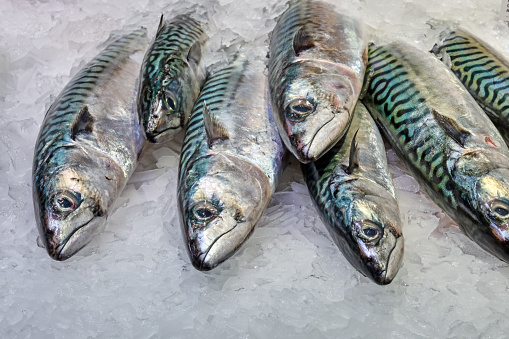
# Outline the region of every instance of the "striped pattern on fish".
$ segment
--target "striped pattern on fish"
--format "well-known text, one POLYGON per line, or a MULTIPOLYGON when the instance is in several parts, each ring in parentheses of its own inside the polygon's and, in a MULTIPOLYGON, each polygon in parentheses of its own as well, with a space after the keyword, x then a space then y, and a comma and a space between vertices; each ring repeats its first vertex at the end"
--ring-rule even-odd
POLYGON ((369 46, 368 78, 364 102, 395 150, 422 184, 426 192, 456 221, 466 234, 486 250, 503 260, 509 260, 509 234, 506 230, 506 209, 509 218, 509 151, 500 134, 454 75, 435 58, 402 42, 379 47, 369 46))
POLYGON ((455 30, 442 32, 443 40, 433 48, 432 52, 440 58, 454 73, 489 116, 504 138, 509 143, 509 61, 492 47, 466 31, 459 29, 455 30))
POLYGON ((305 163, 316 160, 336 143, 346 131, 356 102, 359 96, 364 75, 367 58, 367 48, 362 25, 355 19, 336 13, 332 5, 320 1, 304 0, 289 1, 289 7, 278 20, 270 38, 269 81, 272 105, 276 122, 282 138, 288 148, 301 162, 305 163))
MULTIPOLYGON (((76 119, 76 109, 85 103, 88 98, 94 93, 94 89, 104 78, 109 77, 114 70, 119 59, 127 58, 136 51, 143 49, 144 45, 139 42, 146 40, 147 33, 146 29, 140 29, 115 41, 105 48, 105 50, 84 66, 71 80, 65 87, 50 107, 45 116, 37 141, 34 159, 34 173, 41 172, 40 168, 46 164, 49 156, 58 148, 68 146, 71 141, 70 128, 76 119)), ((124 168, 126 174, 131 168, 124 168)))
POLYGON ((40 235, 50 256, 58 260, 64 260, 73 255, 89 242, 96 230, 103 225, 106 215, 134 169, 143 146, 143 140, 135 108, 135 100, 137 80, 140 64, 131 57, 138 52, 143 52, 148 43, 146 29, 142 28, 120 38, 109 45, 97 56, 83 67, 69 82, 46 113, 35 147, 33 169, 33 185, 34 207, 40 235))
POLYGON ((388 284, 393 280, 401 265, 403 254, 403 240, 398 206, 391 177, 389 172, 382 138, 373 120, 363 105, 358 103, 355 109, 352 122, 346 135, 328 152, 315 162, 301 165, 308 189, 322 219, 335 242, 349 262, 363 274, 379 284, 388 284))
POLYGON ((148 140, 152 142, 162 142, 172 139, 185 125, 205 79, 205 73, 200 64, 203 53, 202 49, 208 38, 200 23, 188 15, 180 15, 170 20, 165 20, 161 16, 161 21, 155 39, 145 56, 140 75, 140 88, 138 100, 138 110, 145 134, 148 140))
POLYGON ((263 73, 265 66, 262 61, 249 60, 239 53, 228 65, 209 76, 192 113, 184 141, 179 168, 178 201, 183 234, 192 263, 198 270, 211 270, 232 255, 250 235, 274 192, 283 168, 285 150, 273 120, 268 98, 267 80, 263 73))
POLYGON ((205 129, 203 123, 203 108, 205 102, 207 107, 213 115, 222 105, 226 101, 233 96, 242 76, 243 63, 238 62, 234 62, 215 73, 213 79, 206 82, 194 107, 187 128, 181 153, 179 172, 179 180, 183 181, 187 175, 184 170, 190 168, 190 162, 197 158, 195 154, 204 153, 208 148, 206 141, 205 129))

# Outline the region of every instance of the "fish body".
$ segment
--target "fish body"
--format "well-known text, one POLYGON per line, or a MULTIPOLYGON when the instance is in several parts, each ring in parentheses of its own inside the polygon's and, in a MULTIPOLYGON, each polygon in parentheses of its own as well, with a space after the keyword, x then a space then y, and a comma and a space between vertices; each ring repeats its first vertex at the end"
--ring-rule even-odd
POLYGON ((273 111, 280 134, 287 147, 301 162, 305 163, 316 160, 332 147, 345 133, 350 122, 352 113, 362 86, 367 58, 367 48, 362 25, 355 19, 336 13, 332 5, 319 1, 297 0, 290 2, 289 8, 279 18, 270 40, 269 81, 273 111))
POLYGON ((395 43, 378 47, 370 46, 367 78, 364 102, 396 152, 405 162, 413 174, 418 178, 428 195, 454 219, 465 233, 487 251, 507 262, 509 257, 509 151, 499 132, 459 81, 438 59, 411 46, 401 43, 395 43))
POLYGON ((363 274, 379 284, 389 284, 397 273, 402 261, 404 246, 398 207, 391 177, 388 168, 383 141, 375 123, 364 106, 359 102, 355 109, 350 127, 347 133, 331 150, 315 162, 301 165, 305 180, 313 200, 334 241, 351 264, 363 274))
POLYGON ((509 60, 490 46, 463 29, 452 30, 447 30, 442 33, 442 41, 433 48, 432 52, 436 55, 448 66, 478 103, 483 108, 500 132, 507 143, 509 143, 509 60))
POLYGON ((161 21, 154 41, 147 51, 141 69, 138 99, 138 111, 145 136, 150 142, 159 143, 168 141, 180 132, 187 122, 192 109, 205 79, 205 72, 200 64, 202 57, 204 45, 208 38, 200 23, 187 15, 180 15, 170 20, 165 20, 161 16, 161 21))
POLYGON ((282 170, 285 150, 274 123, 267 96, 267 80, 263 73, 265 66, 261 61, 249 61, 239 54, 229 65, 216 72, 208 78, 192 113, 184 140, 179 169, 178 198, 182 229, 192 263, 198 270, 211 270, 232 255, 251 233, 274 192, 282 170))
POLYGON ((57 260, 65 260, 85 246, 104 223, 109 211, 134 170, 144 143, 136 112, 135 93, 140 64, 134 57, 137 52, 143 53, 148 44, 146 29, 142 28, 120 38, 112 43, 77 73, 66 86, 46 113, 36 143, 33 166, 33 192, 35 213, 40 236, 50 256, 57 260))

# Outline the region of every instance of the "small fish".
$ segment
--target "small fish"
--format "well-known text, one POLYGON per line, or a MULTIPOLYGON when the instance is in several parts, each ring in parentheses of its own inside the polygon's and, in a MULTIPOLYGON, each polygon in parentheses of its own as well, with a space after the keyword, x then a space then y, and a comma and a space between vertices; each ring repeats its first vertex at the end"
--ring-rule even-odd
POLYGON ((179 169, 178 198, 183 234, 192 263, 198 270, 210 270, 231 256, 247 238, 253 230, 275 189, 283 168, 285 150, 274 123, 267 96, 267 80, 263 73, 265 66, 261 61, 250 61, 241 55, 238 56, 226 67, 216 72, 208 78, 192 113, 184 140, 179 169))
POLYGON ((138 111, 145 135, 150 142, 159 143, 167 141, 175 137, 180 132, 187 122, 193 106, 205 81, 205 72, 200 64, 202 57, 204 45, 208 38, 199 23, 188 15, 180 15, 170 20, 161 20, 155 39, 145 56, 141 70, 138 101, 138 111))
POLYGON ((336 13, 332 6, 323 2, 307 0, 294 0, 289 3, 289 7, 278 20, 270 40, 269 81, 272 105, 280 134, 286 146, 301 162, 306 163, 318 159, 335 144, 346 132, 362 86, 367 59, 367 44, 364 37, 363 26, 355 19, 336 13))
POLYGON ((490 46, 466 31, 461 29, 444 31, 441 35, 442 41, 433 47, 432 52, 444 62, 460 80, 477 102, 486 112, 504 138, 509 144, 509 60, 490 46))
POLYGON ((382 138, 373 120, 364 106, 359 102, 355 109, 352 122, 346 135, 328 152, 315 162, 301 165, 305 180, 319 213, 335 242, 347 259, 357 270, 377 283, 383 285, 388 284, 393 280, 401 265, 404 249, 404 243, 398 206, 391 177, 389 172, 382 138))
POLYGON ((40 236, 49 255, 55 260, 64 260, 72 256, 88 243, 105 222, 108 213, 135 167, 144 143, 136 111, 136 89, 140 63, 135 57, 137 52, 143 53, 148 45, 147 30, 142 28, 120 38, 112 43, 78 72, 66 86, 46 113, 35 147, 33 167, 33 192, 35 213, 40 236))
POLYGON ((364 103, 396 152, 421 183, 428 195, 453 218, 467 235, 484 249, 504 261, 509 262, 509 150, 497 129, 455 76, 438 59, 407 44, 395 43, 385 46, 370 46, 364 103))

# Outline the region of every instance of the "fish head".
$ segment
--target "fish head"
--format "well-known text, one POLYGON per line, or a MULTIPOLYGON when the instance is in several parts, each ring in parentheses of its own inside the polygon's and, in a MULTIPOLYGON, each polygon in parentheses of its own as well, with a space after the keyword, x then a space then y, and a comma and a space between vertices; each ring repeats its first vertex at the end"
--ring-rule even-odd
POLYGON ((189 98, 185 96, 186 79, 181 76, 183 72, 182 69, 189 66, 182 61, 173 60, 167 68, 166 72, 161 72, 153 82, 146 79, 141 82, 138 103, 138 110, 142 127, 148 141, 155 143, 161 143, 174 138, 181 130, 185 124, 186 116, 186 112, 189 108, 187 102, 189 98))
POLYGON ((75 157, 76 162, 71 161, 51 171, 46 175, 39 175, 40 181, 36 180, 34 187, 34 204, 40 237, 48 253, 53 259, 61 261, 67 259, 75 254, 88 243, 105 222, 107 209, 111 206, 116 196, 116 192, 120 191, 118 184, 118 170, 112 165, 94 168, 89 167, 94 161, 86 156, 82 157, 75 157))
POLYGON ((283 139, 291 151, 301 162, 306 163, 316 160, 333 147, 346 131, 350 123, 353 109, 360 91, 360 86, 354 85, 359 80, 352 79, 350 74, 333 73, 319 67, 303 62, 289 66, 286 72, 290 75, 288 79, 288 85, 284 91, 282 98, 282 117, 283 139))
POLYGON ((475 225, 474 229, 468 230, 469 236, 476 240, 480 245, 498 257, 504 260, 509 260, 509 159, 497 153, 484 150, 467 152, 456 161, 454 171, 456 182, 460 182, 469 197, 468 204, 469 213, 476 214, 476 219, 480 221, 481 225, 475 225))
POLYGON ((348 227, 349 232, 347 236, 352 253, 346 256, 353 266, 362 273, 378 284, 383 285, 389 284, 395 277, 401 265, 404 249, 404 242, 400 228, 400 220, 395 199, 388 195, 385 195, 366 195, 359 199, 354 199, 345 212, 345 222, 348 227))
POLYGON ((262 214, 268 200, 268 194, 267 190, 268 180, 262 178, 261 170, 252 166, 239 166, 243 161, 220 155, 207 158, 207 174, 188 186, 190 189, 181 191, 179 200, 184 239, 188 245, 187 249, 192 263, 196 269, 204 271, 211 270, 231 256, 248 237, 262 214))

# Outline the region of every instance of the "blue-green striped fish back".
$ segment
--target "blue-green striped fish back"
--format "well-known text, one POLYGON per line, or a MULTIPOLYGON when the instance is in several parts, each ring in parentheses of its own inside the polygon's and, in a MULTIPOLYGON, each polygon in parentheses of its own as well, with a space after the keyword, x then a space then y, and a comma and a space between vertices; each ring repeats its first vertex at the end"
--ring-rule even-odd
POLYGON ((489 252, 503 260, 509 260, 509 235, 505 220, 509 215, 509 151, 498 131, 460 82, 442 63, 432 56, 402 42, 379 47, 370 46, 367 78, 364 101, 370 112, 398 155, 404 160, 408 167, 419 180, 427 194, 453 218, 468 236, 489 252))
POLYGON ((447 30, 443 33, 444 37, 441 43, 434 46, 432 52, 441 58, 444 62, 461 81, 470 93, 487 113, 506 141, 509 142, 509 61, 490 46, 464 30, 459 29, 452 31, 447 30))
MULTIPOLYGON (((46 113, 35 147, 33 170, 34 174, 41 171, 41 166, 45 165, 48 159, 58 148, 67 146, 71 141, 71 127, 75 121, 79 108, 93 92, 94 87, 104 79, 110 77, 115 70, 117 64, 121 59, 130 57, 133 53, 144 48, 145 45, 139 42, 146 39, 147 31, 144 27, 124 36, 107 46, 102 52, 83 67, 72 79, 65 87, 46 113)), ((34 180, 34 184, 40 183, 36 174, 34 180)))
POLYGON ((202 55, 202 48, 208 38, 200 23, 188 15, 180 15, 170 20, 164 20, 161 16, 161 22, 155 39, 145 56, 140 75, 140 89, 138 99, 138 112, 143 129, 148 140, 152 142, 161 142, 169 140, 183 128, 188 119, 191 110, 205 79, 205 75, 201 67, 200 62, 202 55))
POLYGON ((231 63, 226 67, 209 76, 193 109, 188 125, 181 154, 179 170, 179 185, 182 185, 187 175, 187 171, 196 154, 205 153, 203 148, 208 148, 205 128, 203 122, 203 107, 205 102, 212 115, 217 111, 230 96, 233 96, 242 77, 242 72, 238 70, 243 68, 245 63, 237 61, 231 63))
POLYGON ((426 102, 425 97, 414 81, 417 76, 416 72, 407 65, 401 62, 401 57, 389 46, 376 47, 372 45, 369 50, 368 72, 371 76, 367 91, 372 104, 367 106, 375 107, 381 118, 385 120, 382 129, 389 129, 385 134, 393 143, 398 145, 395 149, 401 154, 405 154, 407 159, 418 172, 419 176, 426 181, 455 208, 457 206, 452 179, 447 169, 447 159, 443 145, 439 142, 434 142, 434 135, 438 140, 445 135, 436 124, 428 129, 422 128, 432 109, 426 102))

